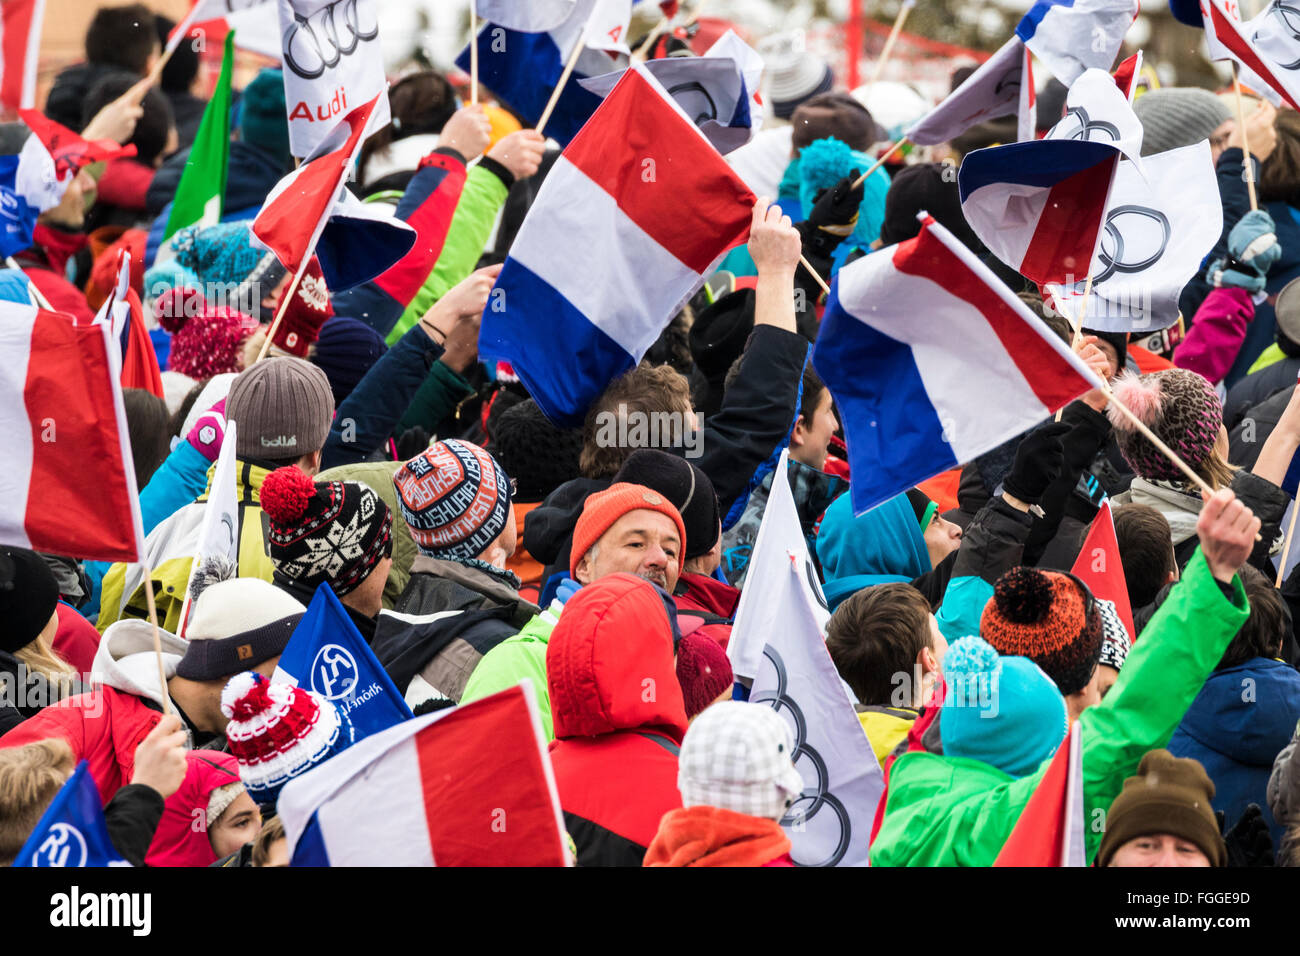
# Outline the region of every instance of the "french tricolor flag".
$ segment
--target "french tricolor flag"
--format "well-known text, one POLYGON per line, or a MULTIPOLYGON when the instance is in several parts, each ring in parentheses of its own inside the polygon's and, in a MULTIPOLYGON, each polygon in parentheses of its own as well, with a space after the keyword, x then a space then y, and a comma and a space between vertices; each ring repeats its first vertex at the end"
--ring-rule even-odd
POLYGON ((1217 59, 1231 57, 1243 67, 1242 79, 1256 88, 1261 80, 1265 86, 1261 94, 1272 91, 1294 109, 1300 109, 1300 41, 1293 23, 1297 19, 1292 5, 1273 2, 1249 22, 1243 23, 1229 14, 1220 0, 1208 0, 1208 10, 1202 9, 1206 19, 1207 36, 1214 41, 1209 44, 1211 57, 1217 59))
POLYGON ((1125 34, 1138 15, 1138 0, 1037 0, 1018 24, 1015 33, 1058 79, 1069 85, 1086 69, 1110 69, 1121 48, 1125 34))
POLYGON ((842 413, 853 479, 850 487, 855 512, 859 514, 936 474, 973 459, 1040 422, 1073 399, 1104 383, 965 247, 932 218, 925 214, 919 236, 872 254, 842 269, 833 285, 813 355, 813 364, 831 391, 842 413))
POLYGON ((369 737, 286 785, 277 802, 294 866, 563 866, 568 864, 563 816, 530 681, 474 702, 404 722, 369 737))
POLYGON ((482 321, 479 352, 509 361, 548 418, 568 426, 580 426, 588 407, 612 379, 634 366, 727 250, 747 235, 755 197, 644 65, 634 63, 555 163, 511 248, 482 321))
POLYGON ((0 447, 5 448, 5 467, 0 470, 0 542, 44 552, 93 560, 135 562, 143 551, 143 532, 119 376, 120 360, 107 323, 78 326, 66 315, 8 302, 0 304, 0 391, 0 447))

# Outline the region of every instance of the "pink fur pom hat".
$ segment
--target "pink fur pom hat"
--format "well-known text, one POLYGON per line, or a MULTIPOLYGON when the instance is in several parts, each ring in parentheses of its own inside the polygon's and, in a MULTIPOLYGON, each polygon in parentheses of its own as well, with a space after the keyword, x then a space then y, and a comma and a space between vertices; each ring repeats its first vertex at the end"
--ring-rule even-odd
MULTIPOLYGON (((1222 405, 1214 389, 1203 376, 1187 370, 1173 368, 1139 376, 1125 372, 1113 384, 1114 395, 1194 470, 1210 457, 1222 425, 1222 405)), ((1151 480, 1183 480, 1184 474, 1143 435, 1136 428, 1131 421, 1112 405, 1108 413, 1122 455, 1138 476, 1151 480)))

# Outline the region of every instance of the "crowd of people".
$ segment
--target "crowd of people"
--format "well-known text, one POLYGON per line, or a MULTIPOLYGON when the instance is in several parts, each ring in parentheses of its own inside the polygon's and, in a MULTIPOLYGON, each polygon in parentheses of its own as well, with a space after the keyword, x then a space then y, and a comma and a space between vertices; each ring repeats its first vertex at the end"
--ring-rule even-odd
MULTIPOLYGON (((440 70, 413 71, 390 86, 391 122, 366 142, 350 190, 417 228, 449 223, 414 282, 375 280, 336 296, 315 264, 299 285, 250 236, 251 218, 293 165, 281 72, 264 68, 236 96, 222 223, 161 238, 209 88, 199 57, 183 43, 155 86, 137 95, 174 24, 140 4, 100 9, 86 33, 85 61, 58 74, 43 110, 62 125, 135 145, 136 155, 83 170, 0 280, 0 299, 49 305, 86 324, 113 288, 118 251, 131 252, 131 281, 153 368, 123 384, 148 562, 111 564, 0 546, 0 862, 11 863, 77 764, 88 763, 117 852, 137 866, 285 866, 292 854, 275 808, 282 788, 357 742, 348 712, 315 691, 271 678, 316 589, 327 585, 415 715, 455 707, 531 680, 573 858, 578 866, 793 866, 784 820, 805 788, 786 719, 748 697, 726 654, 780 456, 831 615, 824 641, 886 780, 869 851, 875 866, 992 865, 1073 725, 1079 726, 1089 866, 1300 866, 1300 655, 1292 622, 1300 592, 1286 521, 1295 491, 1286 476, 1300 443, 1300 117, 1260 102, 1241 129, 1222 96, 1192 87, 1145 90, 1134 101, 1149 153, 1210 140, 1224 215, 1224 234, 1179 301, 1184 323, 1148 336, 1070 328, 1029 282, 992 256, 964 220, 952 166, 966 151, 1008 139, 1004 122, 984 123, 945 147, 897 158, 857 184, 875 149, 894 138, 816 55, 795 45, 767 55, 765 128, 728 160, 759 198, 748 233, 635 367, 607 385, 579 429, 550 422, 509 365, 479 358, 478 329, 504 258, 559 150, 484 92, 473 106, 440 70), (858 515, 836 399, 809 361, 826 297, 801 259, 828 279, 867 254, 916 236, 926 209, 1015 291, 1213 491, 1203 492, 1097 389, 1016 439, 858 515), (191 571, 227 423, 233 423, 238 561, 191 571), (1133 624, 1071 572, 1089 526, 1109 502, 1133 624), (600 423, 677 416, 688 425, 679 443, 612 441, 600 423), (1244 157, 1256 170, 1261 208, 1251 212, 1241 171, 1244 157), (162 650, 160 671, 146 590, 155 596, 162 650), (437 185, 450 173, 464 180, 454 196, 437 185), (993 685, 997 708, 969 706, 993 685), (217 302, 214 288, 254 293, 217 302), (263 359, 270 318, 284 312, 263 359)), ((1064 97, 1050 87, 1038 99, 1040 133, 1062 116, 1064 97)), ((691 56, 690 35, 669 34, 655 52, 691 56)), ((95 496, 96 462, 85 461, 85 495, 95 496)))

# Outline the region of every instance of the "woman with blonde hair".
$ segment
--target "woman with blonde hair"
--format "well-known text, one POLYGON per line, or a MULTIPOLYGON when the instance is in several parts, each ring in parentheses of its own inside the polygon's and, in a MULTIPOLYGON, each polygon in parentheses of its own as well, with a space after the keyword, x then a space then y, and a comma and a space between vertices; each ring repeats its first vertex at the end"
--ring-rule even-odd
POLYGON ((50 704, 80 691, 74 668, 54 651, 53 643, 59 627, 57 612, 59 592, 56 580, 41 556, 27 549, 0 546, 0 736, 50 704))

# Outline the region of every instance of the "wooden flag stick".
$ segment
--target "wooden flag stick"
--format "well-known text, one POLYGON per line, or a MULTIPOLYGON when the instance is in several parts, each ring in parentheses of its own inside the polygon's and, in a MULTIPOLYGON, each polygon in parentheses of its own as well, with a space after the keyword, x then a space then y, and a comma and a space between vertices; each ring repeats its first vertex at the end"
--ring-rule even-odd
POLYGON ((1197 486, 1203 491, 1212 494, 1213 490, 1205 480, 1195 473, 1185 461, 1166 444, 1122 402, 1114 394, 1108 385, 1106 389, 1108 401, 1122 412, 1145 438, 1149 441, 1177 467, 1197 486))
POLYGON ((1238 66, 1235 60, 1231 61, 1233 80, 1233 85, 1236 107, 1238 125, 1241 131, 1243 154, 1243 176, 1247 185, 1251 211, 1257 210, 1258 206, 1253 164, 1248 142, 1243 100, 1239 78, 1238 66))
POLYGON ((889 147, 871 167, 856 180, 850 188, 855 189, 863 183, 873 173, 886 163, 891 154, 908 142, 908 138, 904 136, 889 147))
POLYGON ((1297 516, 1300 512, 1300 500, 1295 500, 1292 505, 1290 518, 1280 558, 1278 571, 1275 583, 1275 587, 1279 589, 1282 587, 1289 553, 1296 526, 1297 516))
POLYGON ((144 572, 145 592, 149 619, 152 626, 152 631, 160 684, 160 690, 165 714, 173 712, 168 690, 162 653, 160 631, 153 588, 152 571, 146 557, 142 554, 140 563, 144 572))
POLYGON ((290 303, 298 288, 300 282, 306 271, 314 250, 313 248, 306 254, 287 291, 280 303, 273 321, 268 331, 264 342, 255 361, 260 361, 265 358, 271 346, 273 338, 290 303))
POLYGON ((872 75, 867 84, 868 88, 874 85, 879 79, 885 65, 889 58, 896 40, 911 9, 915 4, 915 0, 903 0, 902 4, 880 55, 873 69, 872 75))
POLYGON ((470 68, 471 90, 471 106, 478 106, 478 61, 477 42, 478 24, 476 0, 470 0, 470 68))
POLYGON ((585 45, 586 26, 575 44, 566 63, 563 71, 550 97, 542 114, 535 127, 536 132, 541 134, 552 113, 567 82, 585 45))
POLYGON ((801 252, 799 263, 808 271, 826 295, 830 295, 830 288, 826 281, 811 265, 801 252))
POLYGON ((631 58, 638 61, 644 61, 655 41, 665 32, 671 20, 666 16, 662 16, 646 37, 631 54, 631 58))

